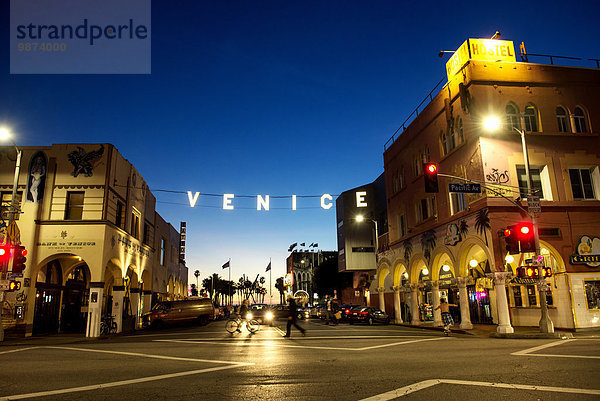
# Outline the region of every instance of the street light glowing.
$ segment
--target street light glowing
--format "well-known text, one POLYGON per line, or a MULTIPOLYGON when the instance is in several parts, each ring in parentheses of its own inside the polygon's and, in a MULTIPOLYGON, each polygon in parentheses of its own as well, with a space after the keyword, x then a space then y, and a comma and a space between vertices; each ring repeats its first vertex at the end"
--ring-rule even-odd
POLYGON ((356 221, 358 222, 362 222, 364 219, 365 218, 361 215, 357 215, 359 216, 356 216, 356 221))
POLYGON ((450 271, 450 266, 448 265, 443 265, 442 268, 443 271, 446 272, 450 271))
POLYGON ((427 268, 423 268, 422 272, 424 276, 425 275, 428 275, 429 273, 429 272, 427 268))
POLYGON ((0 140, 5 141, 11 138, 11 133, 9 129, 5 127, 0 127, 0 140))
POLYGON ((499 118, 494 116, 490 116, 490 117, 485 118, 483 122, 483 125, 486 131, 491 131, 489 132, 497 131, 500 127, 500 122, 499 118))
POLYGON ((475 268, 478 264, 477 260, 473 259, 471 261, 470 259, 469 265, 473 268, 475 268))
POLYGON ((506 256, 505 261, 510 264, 514 262, 514 257, 510 254, 506 256))

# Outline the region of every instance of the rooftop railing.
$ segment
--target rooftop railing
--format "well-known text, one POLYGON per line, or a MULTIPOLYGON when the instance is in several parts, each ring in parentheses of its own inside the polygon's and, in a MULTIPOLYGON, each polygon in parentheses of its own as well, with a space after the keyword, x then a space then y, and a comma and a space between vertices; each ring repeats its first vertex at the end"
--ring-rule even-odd
MULTIPOLYGON (((422 100, 406 119, 401 124, 384 145, 384 151, 388 149, 401 134, 405 131, 407 126, 414 120, 433 98, 433 95, 447 78, 444 76, 422 100)), ((600 69, 600 59, 592 58, 583 58, 563 56, 528 53, 515 53, 522 58, 519 62, 529 62, 529 57, 540 58, 544 59, 553 66, 556 59, 573 61, 576 63, 563 64, 567 66, 572 66, 589 67, 594 64, 596 69, 600 69), (588 65, 570 65, 573 64, 582 64, 584 63, 588 65)))

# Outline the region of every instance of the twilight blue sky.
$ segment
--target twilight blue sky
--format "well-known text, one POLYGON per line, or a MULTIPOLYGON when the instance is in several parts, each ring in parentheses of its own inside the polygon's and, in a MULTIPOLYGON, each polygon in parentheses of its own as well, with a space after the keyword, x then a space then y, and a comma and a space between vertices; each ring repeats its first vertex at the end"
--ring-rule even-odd
MULTIPOLYGON (((597 1, 481 2, 326 1, 239 1, 161 0, 152 2, 152 75, 9 75, 8 47, 9 1, 0 0, 0 122, 14 127, 20 145, 42 145, 77 142, 111 142, 143 174, 151 189, 190 190, 211 193, 290 195, 338 194, 347 189, 370 182, 382 172, 382 145, 444 74, 446 58, 438 59, 437 51, 456 49, 467 37, 490 37, 498 29, 505 40, 524 41, 529 52, 595 58, 600 56, 597 22, 600 6, 597 1)), ((335 209, 321 210, 318 199, 299 199, 297 212, 289 210, 289 200, 271 201, 275 210, 256 212, 255 200, 235 199, 235 211, 220 210, 220 199, 200 198, 201 207, 189 208, 186 195, 156 193, 158 212, 177 228, 182 220, 188 223, 187 260, 192 284, 194 270, 199 269, 203 277, 215 271, 226 276, 220 265, 232 258, 232 278, 263 273, 270 257, 273 261, 273 279, 284 274, 288 246, 294 242, 318 242, 323 250, 336 250, 335 209)))

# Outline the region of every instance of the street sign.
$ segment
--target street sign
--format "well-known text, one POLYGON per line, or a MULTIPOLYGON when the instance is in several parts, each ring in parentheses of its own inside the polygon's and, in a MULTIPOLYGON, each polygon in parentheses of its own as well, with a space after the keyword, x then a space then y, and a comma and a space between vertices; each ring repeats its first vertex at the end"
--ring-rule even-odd
POLYGON ((12 273, 12 272, 8 274, 8 278, 10 279, 17 278, 21 278, 23 277, 23 273, 12 273))
POLYGON ((0 291, 5 291, 9 289, 10 280, 0 280, 0 291))
POLYGON ((531 196, 527 198, 528 210, 531 213, 540 213, 541 209, 540 200, 538 196, 531 196))
POLYGON ((449 183, 449 192, 462 193, 481 193, 481 184, 475 183, 449 183))
POLYGON ((20 234, 20 231, 16 222, 12 221, 8 227, 7 229, 7 233, 12 242, 14 243, 17 239, 20 234))

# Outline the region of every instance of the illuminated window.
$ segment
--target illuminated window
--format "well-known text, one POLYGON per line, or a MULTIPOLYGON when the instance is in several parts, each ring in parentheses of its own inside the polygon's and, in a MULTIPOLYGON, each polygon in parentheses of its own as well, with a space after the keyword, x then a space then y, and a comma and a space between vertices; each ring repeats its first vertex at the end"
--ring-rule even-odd
MULTIPOLYGON (((9 220, 9 212, 11 208, 12 198, 12 191, 1 192, 0 211, 1 218, 7 221, 9 220)), ((15 208, 16 210, 14 214, 14 220, 19 220, 20 212, 21 208, 22 192, 17 192, 16 197, 15 208)))
POLYGON ((160 249, 160 263, 163 267, 165 265, 166 259, 166 240, 163 238, 161 238, 160 249))
MULTIPOLYGON (((544 193, 542 184, 541 173, 541 168, 530 167, 529 171, 531 179, 532 189, 533 194, 539 196, 542 200, 544 197, 544 193)), ((521 166, 517 166, 517 172, 518 182, 520 193, 522 199, 527 199, 527 177, 525 172, 525 168, 522 164, 521 166)))
POLYGON ((448 138, 445 132, 443 130, 440 135, 440 138, 442 146, 442 152, 444 156, 448 154, 449 153, 448 138))
POLYGON ((532 105, 530 104, 525 107, 523 118, 524 121, 525 131, 530 132, 539 132, 538 119, 538 114, 537 109, 532 105))
POLYGON ((569 175, 571 183, 572 194, 574 199, 595 199, 595 193, 592 178, 592 169, 588 168, 576 168, 574 169, 569 169, 569 175))
POLYGON ((570 132, 569 116, 565 108, 559 105, 556 109, 556 115, 558 128, 559 132, 570 132))
POLYGON ((453 215, 462 211, 466 209, 466 197, 464 193, 450 193, 450 209, 451 215, 453 215))
POLYGON ((573 123, 575 130, 576 133, 586 133, 588 132, 588 128, 586 116, 584 111, 581 107, 577 106, 574 111, 573 116, 573 123))
POLYGON ((513 104, 508 104, 505 109, 506 113, 506 118, 508 126, 512 129, 512 127, 519 129, 520 129, 520 118, 519 113, 517 107, 513 104))
POLYGON ((131 216, 131 228, 130 233, 134 238, 139 239, 140 225, 140 213, 134 208, 133 208, 131 216))
POLYGON ((65 212, 65 220, 82 220, 84 199, 84 192, 67 192, 67 200, 65 212))

